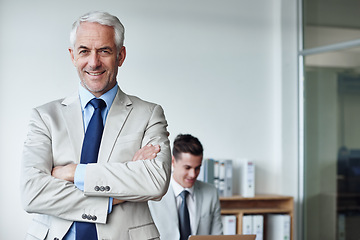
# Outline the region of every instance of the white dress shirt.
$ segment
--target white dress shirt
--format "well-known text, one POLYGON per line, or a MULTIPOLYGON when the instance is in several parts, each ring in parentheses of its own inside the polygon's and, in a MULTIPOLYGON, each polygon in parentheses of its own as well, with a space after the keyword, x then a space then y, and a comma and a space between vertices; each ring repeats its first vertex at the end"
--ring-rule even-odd
POLYGON ((194 191, 194 187, 189 188, 185 188, 175 181, 175 180, 172 175, 170 182, 171 187, 172 186, 176 201, 177 210, 179 211, 180 206, 182 202, 182 198, 181 198, 180 194, 183 190, 187 190, 189 193, 186 200, 189 213, 191 230, 192 235, 194 235, 195 231, 195 227, 196 207, 196 197, 194 191))

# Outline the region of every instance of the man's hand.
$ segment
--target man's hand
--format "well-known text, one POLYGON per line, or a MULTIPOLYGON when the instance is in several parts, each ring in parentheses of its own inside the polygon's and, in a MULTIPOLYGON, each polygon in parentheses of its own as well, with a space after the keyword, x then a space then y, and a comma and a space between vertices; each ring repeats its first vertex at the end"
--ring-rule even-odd
MULTIPOLYGON (((143 160, 147 160, 154 159, 160 151, 160 145, 157 145, 153 146, 152 144, 148 144, 137 151, 134 156, 132 160, 132 161, 143 160)), ((112 205, 114 206, 122 203, 126 201, 122 200, 121 200, 114 198, 113 197, 113 201, 112 205)))
POLYGON ((53 177, 71 182, 74 182, 74 178, 75 172, 77 165, 78 164, 67 164, 69 165, 61 166, 57 166, 53 168, 52 173, 51 173, 53 177))
POLYGON ((112 204, 113 206, 124 202, 126 201, 122 200, 121 200, 113 198, 113 203, 112 204))
POLYGON ((134 156, 132 160, 132 161, 143 160, 147 160, 154 159, 160 151, 160 145, 156 145, 148 144, 137 151, 134 156))

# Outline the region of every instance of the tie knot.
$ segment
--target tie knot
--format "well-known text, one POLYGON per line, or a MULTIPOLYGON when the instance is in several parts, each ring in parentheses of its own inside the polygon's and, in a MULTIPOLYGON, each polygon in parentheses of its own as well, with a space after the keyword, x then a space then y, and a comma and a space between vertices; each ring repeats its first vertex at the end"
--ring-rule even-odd
POLYGON ((187 190, 183 190, 180 194, 180 195, 183 200, 186 199, 186 198, 189 193, 187 190))
POLYGON ((95 109, 95 110, 99 108, 102 110, 103 109, 107 106, 106 105, 105 101, 101 99, 93 98, 90 102, 90 103, 95 109))

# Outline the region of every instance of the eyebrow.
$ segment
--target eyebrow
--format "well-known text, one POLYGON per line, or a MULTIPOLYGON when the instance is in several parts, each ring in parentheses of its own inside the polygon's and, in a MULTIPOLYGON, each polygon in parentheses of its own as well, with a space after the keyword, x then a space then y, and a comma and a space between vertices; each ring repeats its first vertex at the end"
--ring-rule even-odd
MULTIPOLYGON (((108 50, 113 51, 113 49, 111 47, 107 46, 103 47, 102 47, 96 50, 108 50)), ((80 49, 90 49, 88 47, 81 45, 77 48, 80 49)))
POLYGON ((88 49, 88 47, 81 45, 77 48, 80 49, 88 49))
POLYGON ((197 168, 201 167, 201 165, 195 166, 193 167, 189 165, 185 165, 185 167, 192 168, 197 168))

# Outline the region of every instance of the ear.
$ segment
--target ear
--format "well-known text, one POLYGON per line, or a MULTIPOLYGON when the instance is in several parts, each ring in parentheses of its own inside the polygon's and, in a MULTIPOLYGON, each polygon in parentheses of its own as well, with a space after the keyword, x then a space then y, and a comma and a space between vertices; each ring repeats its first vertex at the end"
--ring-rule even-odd
POLYGON ((174 166, 175 161, 176 161, 173 155, 172 158, 172 166, 174 166))
POLYGON ((118 58, 119 62, 118 63, 118 67, 121 67, 125 59, 126 55, 126 50, 125 46, 122 46, 120 50, 118 58))
POLYGON ((70 55, 73 65, 76 66, 76 61, 74 55, 74 50, 71 48, 67 49, 69 50, 70 55))

